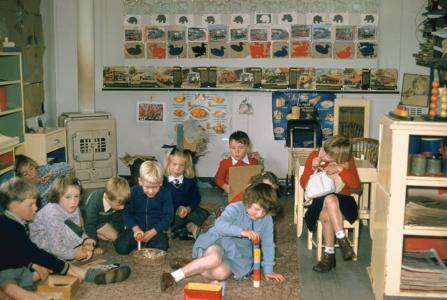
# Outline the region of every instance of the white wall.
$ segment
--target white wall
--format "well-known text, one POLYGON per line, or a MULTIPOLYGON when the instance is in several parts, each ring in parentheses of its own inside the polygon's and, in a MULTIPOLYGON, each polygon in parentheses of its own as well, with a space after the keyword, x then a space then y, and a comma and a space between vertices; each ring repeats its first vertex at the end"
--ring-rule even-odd
MULTIPOLYGON (((123 58, 122 0, 95 0, 95 7, 96 111, 109 111, 117 120, 118 156, 123 157, 124 153, 156 155, 160 160, 162 156, 161 145, 172 141, 168 138, 169 130, 165 124, 153 124, 149 125, 135 122, 136 101, 147 100, 151 96, 155 99, 165 99, 166 93, 155 91, 124 91, 118 92, 102 91, 102 66, 148 64, 147 60, 127 60, 123 58)), ((356 60, 342 61, 309 59, 261 60, 255 62, 261 66, 293 66, 338 67, 360 66, 365 67, 399 68, 400 79, 403 73, 415 73, 428 74, 428 69, 415 66, 413 55, 418 49, 418 43, 416 39, 416 25, 422 18, 416 16, 426 0, 397 0, 391 1, 381 0, 379 28, 379 56, 377 60, 356 60)), ((51 76, 45 79, 50 81, 51 88, 46 90, 49 95, 52 116, 46 119, 53 121, 63 112, 77 110, 76 29, 76 21, 75 16, 76 2, 72 0, 44 0, 43 2, 52 1, 54 5, 41 5, 46 9, 52 9, 52 13, 44 14, 53 17, 54 35, 46 36, 47 51, 54 54, 54 66, 50 64, 51 76)), ((258 151, 265 157, 266 168, 275 172, 280 178, 287 174, 287 153, 283 142, 273 141, 271 114, 271 94, 264 92, 242 93, 232 93, 235 99, 248 95, 254 107, 255 115, 250 116, 233 113, 232 130, 241 129, 248 133, 253 143, 253 150, 258 151)), ((399 100, 400 95, 363 94, 337 94, 342 98, 364 98, 372 100, 371 132, 370 136, 378 138, 378 125, 380 116, 392 110, 399 100)), ((200 159, 197 168, 199 176, 213 176, 222 152, 227 151, 227 141, 219 141, 209 145, 209 153, 200 159)), ((253 60, 202 60, 203 65, 231 66, 254 65, 253 60)), ((198 63, 172 59, 165 61, 150 62, 154 65, 168 64, 186 66, 198 63)), ((118 161, 119 174, 129 174, 129 169, 118 161)), ((234 111, 236 107, 240 101, 234 101, 234 111)))

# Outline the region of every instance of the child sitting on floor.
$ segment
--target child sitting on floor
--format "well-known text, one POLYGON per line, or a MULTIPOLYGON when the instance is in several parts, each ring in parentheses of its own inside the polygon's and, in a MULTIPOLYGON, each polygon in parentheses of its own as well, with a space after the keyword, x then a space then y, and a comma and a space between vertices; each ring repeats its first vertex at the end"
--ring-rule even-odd
POLYGON ((230 167, 235 166, 258 165, 259 163, 257 159, 252 157, 248 157, 247 152, 249 149, 250 144, 250 140, 248 136, 245 132, 241 131, 236 131, 231 134, 229 138, 230 157, 221 161, 218 169, 215 176, 215 181, 217 185, 227 193, 230 193, 229 178, 229 171, 230 167))
POLYGON ((53 255, 37 247, 29 238, 27 230, 27 222, 33 219, 37 209, 36 200, 40 192, 31 183, 19 178, 13 178, 0 187, 0 202, 6 209, 5 213, 0 215, 0 239, 3 243, 0 249, 0 288, 7 294, 15 299, 45 299, 39 295, 22 288, 31 288, 34 282, 46 279, 50 272, 62 275, 67 274, 76 277, 82 281, 84 280, 101 284, 123 281, 128 277, 131 271, 128 266, 117 265, 102 265, 98 268, 90 268, 85 270, 67 263, 57 258, 53 255))
POLYGON ((194 260, 172 273, 163 273, 160 278, 160 287, 162 292, 184 278, 199 274, 210 280, 224 280, 233 274, 236 279, 244 279, 251 275, 253 263, 252 241, 260 239, 263 257, 263 272, 267 280, 284 281, 284 275, 273 272, 275 247, 273 239, 273 223, 271 215, 275 213, 278 206, 277 195, 271 185, 261 183, 249 187, 244 194, 243 201, 228 205, 216 222, 215 226, 206 233, 200 235, 194 245, 192 256, 194 260))
POLYGON ((171 191, 175 216, 174 221, 171 227, 172 236, 182 239, 186 239, 185 234, 185 230, 191 234, 195 240, 200 231, 200 227, 207 218, 210 212, 198 206, 200 205, 201 197, 194 172, 191 154, 190 151, 174 148, 167 153, 165 160, 165 176, 163 186, 167 188, 171 191))
POLYGON ((40 210, 39 210, 34 219, 30 224, 30 238, 39 247, 53 254, 63 260, 87 260, 91 258, 96 245, 96 241, 88 237, 82 228, 81 221, 81 215, 79 207, 80 196, 82 189, 79 180, 70 175, 62 175, 55 180, 49 194, 49 203, 40 210))
POLYGON ((38 207, 41 208, 48 203, 48 194, 54 181, 58 176, 63 175, 69 174, 72 170, 71 166, 65 162, 56 163, 52 164, 48 164, 40 166, 32 159, 24 155, 16 155, 15 160, 15 172, 16 176, 23 178, 32 183, 35 184, 39 191, 40 196, 38 202, 38 207))
POLYGON ((173 205, 171 193, 168 189, 162 186, 163 180, 163 172, 161 166, 155 161, 145 161, 140 167, 139 185, 131 188, 131 199, 124 209, 123 214, 124 222, 127 228, 118 238, 114 244, 116 252, 120 254, 128 254, 133 250, 137 248, 137 239, 143 242, 147 248, 158 248, 166 251, 169 247, 167 234, 163 232, 167 230, 173 219, 173 205))
MULTIPOLYGON (((106 183, 105 188, 93 191, 84 202, 81 207, 83 213, 85 226, 85 231, 88 237, 98 242, 98 239, 114 242, 118 237, 118 235, 124 231, 124 226, 122 212, 130 197, 130 188, 128 183, 123 177, 111 177, 106 183)), ((96 248, 97 252, 102 252, 102 248, 96 248)))

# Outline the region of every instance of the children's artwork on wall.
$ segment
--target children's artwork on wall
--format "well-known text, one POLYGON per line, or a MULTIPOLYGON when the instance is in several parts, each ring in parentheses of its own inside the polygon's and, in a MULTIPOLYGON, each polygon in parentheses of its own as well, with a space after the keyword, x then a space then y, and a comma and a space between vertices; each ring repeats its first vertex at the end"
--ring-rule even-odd
POLYGON ((171 67, 156 67, 155 70, 155 75, 154 77, 157 83, 158 87, 164 88, 168 88, 173 86, 173 71, 171 67))
POLYGON ((228 41, 228 26, 224 25, 209 25, 208 27, 209 37, 209 41, 212 42, 223 42, 228 41))
POLYGON ((402 104, 407 105, 414 106, 427 107, 429 102, 428 103, 429 90, 430 86, 429 81, 429 75, 411 74, 405 73, 403 76, 402 86, 401 99, 402 104))
POLYGON ((186 40, 186 27, 182 26, 172 25, 174 26, 169 26, 167 27, 168 33, 168 41, 171 42, 185 42, 186 40))
POLYGON ((187 47, 186 43, 182 42, 171 42, 173 43, 168 43, 168 57, 171 58, 186 58, 187 56, 187 47))
POLYGON ((217 87, 220 88, 235 88, 242 87, 241 82, 241 74, 243 73, 243 69, 241 68, 232 68, 218 67, 217 70, 217 87))
POLYGON ((349 23, 349 14, 345 13, 330 13, 329 16, 329 20, 332 24, 337 25, 348 25, 349 23))
POLYGON ((144 16, 138 15, 124 15, 123 20, 124 27, 135 26, 140 26, 142 23, 142 17, 144 16))
POLYGON ((269 27, 259 26, 257 27, 250 27, 250 41, 268 41, 269 37, 269 27))
POLYGON ((151 22, 155 25, 168 25, 170 24, 169 20, 169 16, 165 14, 154 14, 156 15, 151 15, 151 22))
POLYGON ((290 54, 291 58, 309 57, 311 52, 311 42, 309 41, 292 41, 291 44, 291 49, 290 54))
POLYGON ((277 14, 278 20, 278 24, 282 24, 286 25, 295 24, 297 23, 297 13, 295 12, 283 12, 277 14))
POLYGON ((193 24, 194 19, 194 15, 190 14, 177 14, 179 15, 175 15, 175 24, 178 25, 189 26, 193 24))
POLYGON ((143 58, 145 57, 144 48, 144 44, 139 42, 130 42, 128 43, 124 43, 124 46, 125 58, 143 58))
POLYGON ((189 49, 188 50, 188 58, 207 58, 208 56, 208 43, 204 42, 192 42, 188 43, 188 45, 189 49))
POLYGON ((188 41, 193 42, 203 41, 207 41, 208 35, 208 29, 205 27, 189 27, 188 30, 188 41))
POLYGON ((262 84, 263 88, 265 86, 270 88, 274 88, 287 87, 289 83, 289 75, 288 68, 264 68, 262 76, 262 84))
POLYGON ((188 120, 192 120, 196 126, 203 129, 210 136, 220 137, 228 134, 231 130, 231 116, 232 100, 230 96, 225 94, 219 93, 185 92, 178 93, 172 93, 169 95, 168 108, 168 119, 171 124, 182 124, 188 120))
POLYGON ((255 16, 255 24, 262 25, 268 25, 273 24, 273 14, 269 13, 256 13, 255 16))
POLYGON ((144 40, 147 41, 155 42, 156 41, 166 41, 167 37, 167 35, 164 27, 162 26, 145 26, 144 29, 144 40))
POLYGON ((249 97, 245 98, 244 98, 239 105, 239 114, 241 114, 250 115, 254 113, 254 111, 253 107, 248 98, 249 97))
POLYGON ((230 40, 233 41, 248 41, 249 38, 248 29, 247 27, 231 27, 230 30, 230 40))
POLYGON ((288 58, 289 56, 289 42, 287 41, 283 41, 279 42, 273 42, 272 45, 272 58, 288 58))
POLYGON ((244 42, 241 41, 237 42, 233 42, 226 44, 230 47, 228 47, 229 57, 232 58, 245 58, 249 56, 249 44, 248 42, 244 42))
POLYGON ((333 44, 333 58, 336 59, 353 59, 355 56, 355 44, 352 42, 337 42, 333 44))
POLYGON ((367 41, 376 40, 376 26, 358 26, 357 29, 357 39, 360 41, 367 41))
POLYGON ((250 45, 250 54, 251 58, 270 58, 271 42, 251 42, 250 45))
POLYGON ((125 30, 125 41, 127 42, 138 41, 142 41, 142 33, 141 29, 132 28, 128 28, 126 29, 125 30))
POLYGON ((166 57, 166 43, 163 42, 159 43, 148 43, 150 42, 146 43, 147 57, 149 59, 165 59, 166 57))
POLYGON ((332 38, 332 25, 328 24, 323 24, 325 25, 313 25, 312 28, 312 41, 330 41, 332 38))
POLYGON ((133 87, 158 87, 157 83, 155 79, 155 75, 156 71, 154 67, 146 66, 138 66, 134 67, 129 67, 129 71, 130 85, 133 87))
POLYGON ((103 82, 104 86, 109 87, 125 87, 129 86, 129 69, 128 67, 118 66, 108 66, 103 68, 103 82))
POLYGON ((290 38, 290 26, 275 26, 270 29, 271 36, 271 40, 274 41, 288 41, 290 38))
POLYGON ((328 90, 338 90, 342 88, 343 84, 343 75, 344 69, 341 69, 319 68, 317 69, 316 70, 316 87, 317 89, 328 90))
POLYGON ((343 25, 338 25, 336 26, 335 27, 335 41, 353 41, 355 38, 355 26, 343 25))
POLYGON ((371 69, 371 81, 370 79, 372 89, 383 90, 392 90, 397 89, 398 74, 398 70, 396 69, 387 68, 385 69, 371 69))
POLYGON ((157 103, 150 101, 139 101, 141 102, 137 102, 137 122, 156 122, 156 123, 165 121, 165 111, 164 104, 162 103, 157 103))
POLYGON ((298 78, 297 87, 300 89, 315 89, 316 87, 315 68, 298 68, 298 78))
POLYGON ((210 42, 209 45, 209 58, 215 58, 213 59, 219 58, 217 59, 226 58, 229 56, 228 45, 224 42, 210 42))
POLYGON ((303 25, 299 24, 301 25, 292 25, 291 28, 291 39, 294 40, 310 40, 311 38, 311 25, 303 25))
POLYGON ((358 42, 357 45, 357 49, 356 54, 357 58, 376 58, 377 56, 377 47, 378 47, 377 43, 369 42, 358 42))
POLYGON ((222 24, 221 19, 221 15, 219 14, 205 14, 207 15, 202 15, 201 18, 202 22, 201 23, 203 27, 214 25, 222 24))
POLYGON ((318 25, 328 23, 328 18, 326 13, 307 13, 306 16, 306 24, 314 24, 318 25))
POLYGON ((236 26, 246 25, 250 25, 251 24, 250 19, 250 14, 231 14, 230 19, 230 24, 236 26))
POLYGON ((378 18, 379 18, 378 14, 374 13, 363 13, 365 14, 360 14, 360 25, 373 25, 377 26, 378 24, 378 18))
POLYGON ((346 68, 344 69, 343 78, 343 89, 348 90, 359 90, 361 89, 362 81, 362 71, 364 70, 357 68, 346 68))
POLYGON ((332 52, 333 48, 332 47, 332 43, 328 42, 314 42, 316 43, 312 43, 312 49, 311 56, 314 58, 332 58, 332 52))
POLYGON ((200 72, 199 67, 192 67, 190 68, 182 68, 181 73, 182 71, 182 87, 187 88, 200 88, 200 72))

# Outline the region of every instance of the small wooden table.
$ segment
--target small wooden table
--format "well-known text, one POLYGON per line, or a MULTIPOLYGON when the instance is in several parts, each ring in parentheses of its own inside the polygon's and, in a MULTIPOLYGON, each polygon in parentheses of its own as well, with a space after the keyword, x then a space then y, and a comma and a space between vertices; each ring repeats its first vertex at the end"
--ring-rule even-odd
MULTIPOLYGON (((368 200, 368 192, 366 184, 370 184, 370 205, 369 209, 367 200, 359 204, 359 217, 365 219, 369 219, 370 225, 370 233, 372 239, 371 224, 373 221, 373 213, 375 205, 376 198, 377 170, 369 161, 356 159, 355 161, 360 180, 363 185, 364 198, 368 200)), ((294 207, 294 223, 297 224, 297 237, 301 236, 303 228, 304 206, 304 190, 300 185, 299 181, 304 171, 304 167, 306 158, 300 157, 295 166, 295 184, 294 207)))

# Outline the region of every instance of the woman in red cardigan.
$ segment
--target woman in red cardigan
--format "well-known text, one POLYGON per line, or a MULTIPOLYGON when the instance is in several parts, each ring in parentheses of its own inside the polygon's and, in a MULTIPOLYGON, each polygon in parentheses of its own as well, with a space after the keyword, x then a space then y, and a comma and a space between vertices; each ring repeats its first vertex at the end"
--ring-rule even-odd
POLYGON ((312 203, 305 215, 305 222, 310 231, 314 231, 318 219, 322 222, 324 243, 325 247, 321 261, 314 266, 313 270, 317 272, 327 272, 335 267, 334 234, 343 253, 344 260, 351 260, 355 255, 345 235, 343 228, 343 218, 347 219, 352 224, 358 217, 358 208, 354 199, 350 194, 350 189, 356 189, 360 187, 360 182, 352 153, 351 141, 347 138, 340 135, 329 138, 320 150, 311 152, 306 160, 304 172, 300 179, 301 186, 305 189, 310 176, 316 171, 318 172, 323 170, 337 182, 338 181, 336 193, 331 193, 327 195, 313 199, 312 203))

